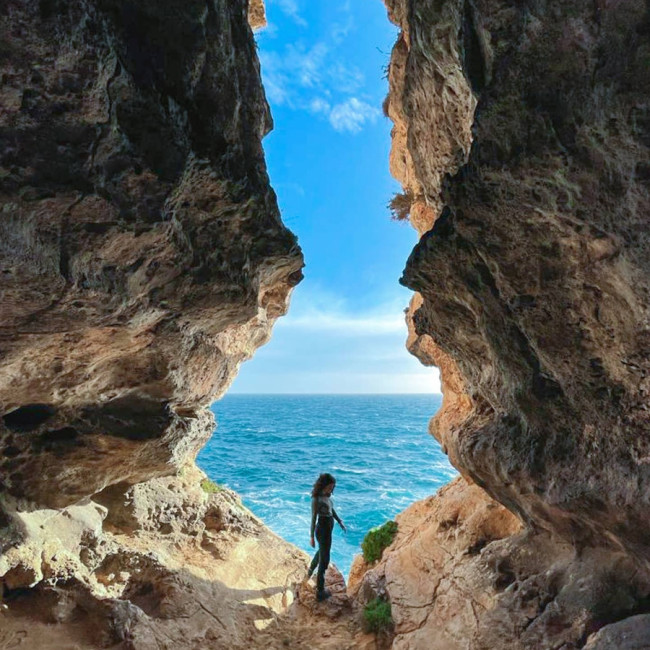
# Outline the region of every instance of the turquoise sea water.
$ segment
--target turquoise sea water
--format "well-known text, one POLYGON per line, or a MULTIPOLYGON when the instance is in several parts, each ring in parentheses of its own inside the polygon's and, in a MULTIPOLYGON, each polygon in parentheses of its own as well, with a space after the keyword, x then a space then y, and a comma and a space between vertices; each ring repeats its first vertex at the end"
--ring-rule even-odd
POLYGON ((319 473, 327 471, 336 476, 337 484, 333 497, 336 510, 348 529, 346 535, 336 525, 331 558, 346 576, 354 555, 360 552, 360 544, 367 530, 393 517, 411 503, 432 494, 456 475, 434 438, 427 433, 428 421, 441 405, 440 395, 234 395, 226 396, 212 407, 218 422, 217 430, 198 458, 198 464, 212 480, 236 490, 245 504, 276 533, 309 553, 310 489, 319 473))

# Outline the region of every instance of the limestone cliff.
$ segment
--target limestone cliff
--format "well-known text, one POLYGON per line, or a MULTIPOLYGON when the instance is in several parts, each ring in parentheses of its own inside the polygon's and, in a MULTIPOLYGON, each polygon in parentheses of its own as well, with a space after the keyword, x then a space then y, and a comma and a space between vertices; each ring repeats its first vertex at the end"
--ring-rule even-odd
MULTIPOLYGON (((395 123, 390 165, 411 203, 411 220, 422 236, 406 266, 402 282, 418 292, 411 306, 409 349, 427 363, 440 365, 445 396, 443 408, 430 427, 461 474, 517 515, 529 534, 486 545, 480 556, 499 554, 509 576, 492 584, 500 593, 492 604, 479 597, 486 585, 478 583, 445 588, 473 604, 480 602, 458 633, 458 621, 430 594, 425 608, 435 612, 441 648, 578 648, 601 626, 646 610, 649 590, 648 375, 650 368, 648 213, 650 206, 650 11, 646 2, 502 2, 498 0, 388 1, 389 15, 402 29, 392 55, 386 109, 395 123)), ((398 624, 396 647, 424 648, 416 627, 398 624)), ((444 562, 432 561, 433 582, 451 580, 444 562)), ((450 552, 476 565, 470 545, 450 552)), ((396 589, 402 602, 409 600, 403 583, 396 589)), ((399 559, 389 553, 385 571, 399 559)), ((594 636, 589 647, 607 647, 594 636)))
MULTIPOLYGON (((294 237, 282 224, 266 171, 261 140, 271 127, 245 0, 154 1, 90 0, 10 0, 0 5, 0 586, 9 605, 0 622, 0 647, 170 647, 251 647, 251 634, 272 620, 292 599, 291 585, 304 573, 305 556, 269 532, 226 490, 207 494, 192 460, 215 426, 207 405, 225 391, 241 363, 268 339, 273 321, 285 312, 290 291, 301 279, 302 255, 294 237), (37 611, 39 620, 23 620, 37 611)), ((264 19, 262 2, 250 4, 250 21, 258 27, 264 19)))
POLYGON ((2 7, 0 170, 2 296, 0 378, 2 487, 12 495, 55 506, 67 505, 119 481, 134 482, 172 471, 198 450, 213 427, 206 405, 224 392, 241 362, 268 339, 272 322, 285 311, 288 294, 301 277, 302 257, 293 235, 283 227, 265 168, 261 140, 272 124, 259 77, 259 66, 244 2, 70 2, 13 0, 2 7))

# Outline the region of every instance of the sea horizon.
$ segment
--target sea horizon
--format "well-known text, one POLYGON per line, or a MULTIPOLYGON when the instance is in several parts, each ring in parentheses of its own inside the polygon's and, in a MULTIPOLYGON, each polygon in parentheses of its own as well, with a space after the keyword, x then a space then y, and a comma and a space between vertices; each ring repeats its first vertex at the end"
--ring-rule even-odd
POLYGON ((442 393, 426 392, 354 392, 343 393, 325 392, 318 393, 306 392, 251 392, 227 392, 223 397, 215 401, 213 404, 220 402, 226 396, 291 396, 381 396, 427 396, 442 397, 442 393))

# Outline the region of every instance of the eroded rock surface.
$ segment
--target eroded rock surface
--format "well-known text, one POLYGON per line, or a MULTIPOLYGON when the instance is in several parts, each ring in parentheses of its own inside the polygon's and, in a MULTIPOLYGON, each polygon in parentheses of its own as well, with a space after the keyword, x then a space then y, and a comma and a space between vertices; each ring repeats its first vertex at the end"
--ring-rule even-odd
MULTIPOLYGON (((643 609, 650 590, 629 555, 596 548, 586 549, 579 557, 572 546, 542 534, 536 535, 525 529, 519 519, 487 495, 485 491, 460 477, 433 496, 414 504, 397 517, 398 533, 379 561, 368 567, 359 555, 351 571, 349 591, 361 605, 376 597, 390 599, 394 625, 393 648, 403 650, 454 650, 469 649, 492 650, 504 648, 547 650, 581 648, 592 633, 606 625, 643 609)), ((612 625, 603 629, 597 639, 622 638, 627 629, 612 625)), ((643 617, 632 626, 637 639, 647 624, 643 617)))
POLYGON ((442 214, 416 248, 406 268, 403 281, 420 293, 424 302, 414 315, 417 334, 429 336, 457 364, 472 402, 464 420, 436 431, 456 466, 527 520, 576 541, 605 540, 645 557, 646 477, 648 330, 648 275, 647 220, 650 192, 644 168, 649 157, 647 53, 650 28, 646 3, 603 4, 545 3, 515 8, 508 3, 489 1, 476 3, 422 3, 408 15, 410 47, 402 94, 396 98, 408 119, 408 150, 424 195, 437 197, 445 174, 442 214), (441 130, 457 134, 442 157, 440 145, 425 136, 438 130, 438 113, 464 116, 441 130), (473 121, 473 145, 465 125, 473 119, 463 98, 454 113, 447 95, 461 95, 458 85, 478 99, 473 121), (460 65, 463 82, 443 70, 460 65), (425 95, 432 100, 429 113, 419 109, 425 95))
POLYGON ((251 648, 255 635, 292 604, 294 586, 306 570, 306 556, 268 531, 229 491, 210 486, 191 462, 215 426, 208 404, 225 392, 240 363, 268 340, 273 322, 286 311, 290 290, 301 280, 302 255, 294 237, 282 224, 266 171, 261 140, 271 127, 251 27, 263 24, 263 3, 240 0, 168 1, 77 0, 9 0, 0 6, 0 586, 0 646, 35 648, 251 648))
POLYGON ((279 617, 293 603, 296 586, 306 571, 308 556, 269 531, 229 489, 213 487, 195 466, 187 465, 176 476, 156 478, 133 486, 112 486, 86 505, 61 509, 13 513, 20 524, 20 544, 2 537, 8 547, 0 558, 0 573, 3 577, 6 610, 0 613, 0 627, 5 635, 24 635, 24 646, 38 650, 52 647, 137 649, 226 647, 253 648, 259 632, 279 617), (53 639, 60 640, 61 646, 53 646, 53 639))
MULTIPOLYGON (((650 196, 647 162, 650 158, 650 16, 647 3, 503 2, 498 0, 405 2, 388 0, 389 15, 402 29, 393 53, 389 74, 391 90, 385 106, 394 123, 391 170, 403 184, 413 226, 423 235, 408 261, 402 282, 417 292, 409 311, 409 349, 425 363, 439 365, 446 398, 430 429, 461 473, 520 518, 529 534, 489 544, 478 556, 497 554, 520 567, 511 591, 544 606, 525 624, 513 595, 490 593, 482 579, 444 593, 482 605, 451 632, 458 614, 433 598, 419 610, 417 622, 405 623, 402 604, 417 601, 430 579, 417 570, 404 585, 386 587, 398 610, 396 647, 429 648, 419 625, 437 639, 427 616, 436 610, 442 648, 579 648, 605 623, 613 625, 588 643, 605 643, 628 628, 613 621, 647 611, 649 543, 647 458, 650 427, 648 400, 650 361, 648 219, 650 196), (551 586, 544 573, 557 570, 556 562, 564 563, 562 587, 551 586), (599 565, 618 568, 612 576, 600 571, 599 565)), ((457 560, 467 573, 487 571, 479 558, 457 560)), ((403 552, 389 551, 384 567, 400 562, 403 552)), ((638 637, 644 621, 636 618, 630 628, 638 637)), ((456 567, 439 571, 443 585, 448 570, 457 575, 456 567)))
POLYGON ((4 491, 52 506, 68 505, 117 481, 134 482, 173 471, 200 449, 214 425, 205 405, 224 392, 241 362, 269 338, 272 322, 285 311, 289 291, 301 278, 302 257, 293 235, 283 227, 265 168, 261 139, 272 126, 244 1, 159 2, 11 0, 0 7, 0 266, 2 271, 0 329, 0 404, 4 416, 0 431, 1 480, 4 491))

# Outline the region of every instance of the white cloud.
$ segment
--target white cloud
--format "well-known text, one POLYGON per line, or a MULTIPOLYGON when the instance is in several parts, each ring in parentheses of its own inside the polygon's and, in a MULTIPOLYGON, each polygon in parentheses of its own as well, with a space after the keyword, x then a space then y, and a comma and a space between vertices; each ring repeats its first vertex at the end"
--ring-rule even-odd
POLYGON ((380 111, 375 107, 354 97, 333 107, 329 116, 329 120, 335 130, 340 132, 349 131, 355 133, 361 131, 366 122, 373 122, 379 117, 380 111))
POLYGON ((309 106, 310 110, 314 113, 322 113, 329 114, 331 108, 329 102, 328 102, 322 98, 318 97, 311 101, 309 106))
POLYGON ((283 54, 272 51, 259 51, 265 89, 268 97, 272 104, 285 105, 295 108, 305 108, 304 89, 318 89, 322 95, 323 77, 325 70, 325 60, 329 49, 325 43, 320 42, 307 49, 292 45, 287 46, 283 54))
POLYGON ((315 312, 294 318, 286 318, 285 326, 291 328, 307 329, 318 331, 326 331, 352 334, 356 335, 361 332, 368 336, 388 333, 403 332, 406 337, 406 327, 403 314, 357 315, 359 316, 313 311, 315 312))
MULTIPOLYGON (((383 300, 378 300, 375 306, 369 309, 351 305, 339 295, 315 286, 310 286, 308 291, 300 291, 293 295, 291 307, 288 314, 277 322, 275 327, 326 332, 342 336, 348 335, 381 336, 385 334, 399 334, 406 338, 407 330, 404 311, 407 305, 408 298, 399 297, 388 296, 383 300)), ((408 297, 408 292, 404 291, 404 295, 408 297)))
POLYGON ((348 3, 343 9, 346 14, 345 18, 343 22, 334 22, 331 29, 331 36, 335 43, 341 43, 354 27, 354 20, 348 3))
POLYGON ((325 62, 328 48, 323 44, 317 44, 305 52, 289 45, 283 58, 274 52, 262 52, 260 56, 266 92, 271 103, 322 115, 327 118, 336 131, 356 133, 362 130, 365 124, 375 122, 381 113, 378 108, 356 97, 350 97, 333 105, 325 98, 335 93, 349 92, 360 87, 363 83, 363 74, 353 69, 347 68, 339 62, 326 69, 325 62), (312 90, 318 94, 310 97, 306 91, 312 90), (335 82, 337 87, 329 87, 330 82, 335 82))
POLYGON ((303 27, 307 26, 306 20, 300 15, 300 11, 296 0, 270 0, 271 3, 277 4, 285 15, 290 17, 299 25, 303 27))
MULTIPOLYGON (((332 127, 339 132, 357 133, 366 125, 375 121, 380 115, 379 107, 367 103, 368 96, 364 91, 365 77, 359 68, 349 63, 343 56, 340 45, 354 27, 349 2, 343 6, 341 20, 334 24, 326 36, 310 45, 301 40, 281 46, 277 40, 274 48, 262 47, 259 53, 267 96, 272 106, 284 106, 294 110, 307 111, 329 121, 332 127)), ((299 6, 295 0, 276 0, 277 5, 287 14, 299 17, 299 6)))
POLYGON ((310 88, 321 85, 325 59, 328 53, 328 46, 322 42, 318 42, 311 47, 308 51, 290 44, 287 48, 287 53, 285 59, 285 64, 288 69, 297 74, 299 83, 303 87, 310 88))
POLYGON ((374 306, 347 301, 341 294, 310 284, 308 291, 297 290, 292 299, 292 304, 288 314, 276 322, 270 342, 255 353, 253 360, 243 365, 234 387, 235 392, 324 393, 440 393, 439 373, 437 369, 425 367, 406 350, 407 329, 403 313, 410 294, 404 289, 377 297, 374 306))
POLYGON ((342 62, 338 61, 332 65, 328 71, 328 75, 338 90, 345 93, 354 93, 362 87, 364 82, 364 77, 362 73, 358 68, 345 65, 342 62))

